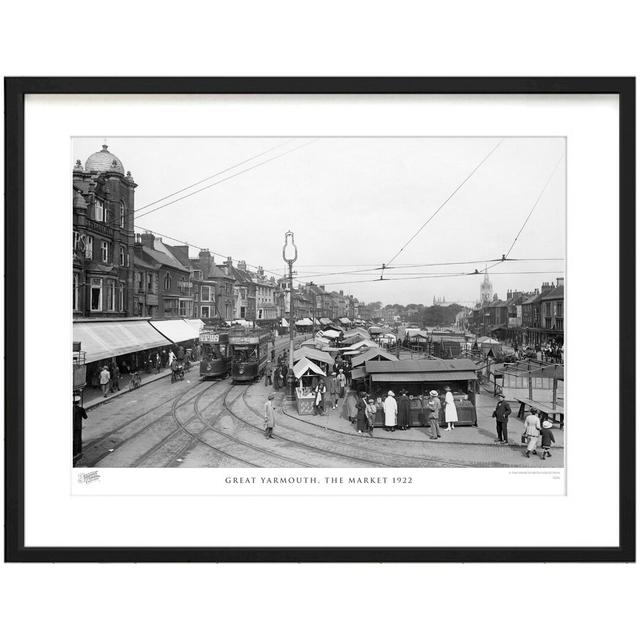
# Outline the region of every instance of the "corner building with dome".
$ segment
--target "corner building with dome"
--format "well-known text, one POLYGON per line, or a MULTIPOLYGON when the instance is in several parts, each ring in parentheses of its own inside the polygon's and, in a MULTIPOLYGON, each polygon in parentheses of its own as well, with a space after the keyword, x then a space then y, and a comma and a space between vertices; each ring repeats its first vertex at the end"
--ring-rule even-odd
POLYGON ((78 159, 73 170, 73 317, 119 317, 132 315, 133 298, 134 234, 134 200, 136 185, 130 172, 126 172, 121 161, 104 144, 102 149, 90 155, 83 165, 78 159))

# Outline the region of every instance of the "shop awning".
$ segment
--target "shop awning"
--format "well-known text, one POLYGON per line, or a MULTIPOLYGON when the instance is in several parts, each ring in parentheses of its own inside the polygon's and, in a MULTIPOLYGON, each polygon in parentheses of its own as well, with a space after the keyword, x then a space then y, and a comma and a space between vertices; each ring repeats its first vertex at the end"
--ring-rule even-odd
POLYGON ((119 321, 73 322, 73 342, 81 342, 81 350, 85 352, 87 363, 154 348, 170 345, 170 342, 145 320, 117 322, 119 321))
POLYGON ((306 358, 303 358, 294 365, 293 370, 295 378, 298 379, 304 375, 309 372, 316 375, 323 376, 325 375, 323 371, 314 363, 306 358))
POLYGON ((199 334, 202 328, 205 326, 203 321, 200 319, 186 319, 186 322, 199 334))
POLYGON ((197 339, 199 336, 199 332, 185 320, 150 320, 149 323, 167 338, 170 342, 177 343, 197 339))
POLYGON ((371 374, 371 378, 373 382, 396 382, 400 383, 413 382, 438 382, 461 381, 476 379, 476 372, 460 371, 433 371, 431 372, 408 372, 398 373, 388 372, 371 374))

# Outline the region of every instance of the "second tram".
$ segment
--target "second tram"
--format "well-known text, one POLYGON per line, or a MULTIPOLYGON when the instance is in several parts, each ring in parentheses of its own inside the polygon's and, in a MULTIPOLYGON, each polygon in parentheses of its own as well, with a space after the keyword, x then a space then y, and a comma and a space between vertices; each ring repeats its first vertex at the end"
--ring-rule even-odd
POLYGON ((247 330, 239 332, 232 332, 229 336, 229 344, 231 352, 231 373, 233 381, 253 381, 259 378, 263 373, 268 360, 272 337, 270 331, 258 330, 247 330))
POLYGON ((201 358, 200 365, 200 374, 203 379, 225 377, 229 374, 230 366, 229 333, 206 327, 200 331, 201 358))

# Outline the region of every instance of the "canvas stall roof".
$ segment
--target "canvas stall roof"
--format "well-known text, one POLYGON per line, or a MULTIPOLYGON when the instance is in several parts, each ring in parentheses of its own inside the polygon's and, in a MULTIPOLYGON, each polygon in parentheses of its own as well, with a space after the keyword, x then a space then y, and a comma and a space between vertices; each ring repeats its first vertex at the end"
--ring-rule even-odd
POLYGON ((172 342, 177 343, 185 341, 197 339, 199 336, 199 330, 197 330, 185 320, 180 320, 153 320, 149 321, 150 324, 172 342))
POLYGON ((304 346, 294 351, 294 362, 300 360, 305 357, 309 359, 333 365, 335 360, 327 353, 310 347, 304 346))
POLYGON ((360 354, 360 351, 346 350, 342 350, 343 355, 353 356, 356 355, 360 354))
POLYGON ((436 372, 438 371, 447 373, 461 371, 472 372, 475 378, 476 367, 475 363, 468 359, 456 359, 446 360, 428 359, 413 359, 390 361, 378 361, 370 360, 366 362, 365 366, 368 373, 404 373, 427 372, 436 372))
POLYGON ((396 382, 400 383, 415 382, 442 382, 471 380, 476 378, 475 372, 459 371, 426 371, 422 372, 390 372, 374 373, 370 375, 373 382, 396 382))
POLYGON ((343 333, 345 338, 349 337, 360 336, 367 338, 369 337, 369 334, 365 329, 361 328, 353 328, 355 329, 350 329, 343 333))
POLYGON ((357 356, 352 359, 352 365, 356 367, 366 362, 375 358, 379 357, 383 358, 388 361, 397 361, 398 359, 396 356, 378 348, 373 347, 357 356))
POLYGON ((85 353, 86 362, 89 363, 108 358, 154 348, 169 346, 170 342, 145 320, 125 322, 73 322, 73 340, 81 343, 81 348, 85 353))
POLYGON ((369 328, 369 333, 372 334, 376 334, 383 333, 383 330, 379 327, 373 326, 369 328))
POLYGON ((293 371, 296 379, 300 379, 304 375, 310 372, 315 375, 324 376, 324 372, 314 363, 303 356, 294 366, 293 371))
POLYGON ((313 326, 313 322, 308 318, 304 318, 299 320, 298 320, 294 323, 298 326, 313 326))
POLYGON ((326 338, 321 335, 316 334, 315 338, 314 339, 316 343, 323 345, 329 345, 332 341, 328 338, 326 338))
POLYGON ((492 338, 485 336, 481 336, 483 337, 478 338, 477 342, 480 343, 499 344, 499 341, 492 338))
POLYGON ((351 322, 348 318, 344 317, 342 318, 340 318, 340 322, 344 324, 351 324, 351 322))
POLYGON ((331 339, 335 339, 339 337, 341 333, 337 331, 332 329, 327 329, 323 331, 322 332, 322 336, 320 337, 325 337, 331 339))
POLYGON ((283 327, 289 327, 289 325, 288 321, 284 318, 282 318, 280 322, 280 326, 283 327))
POLYGON ((323 317, 321 318, 320 319, 320 323, 324 325, 325 324, 330 324, 331 322, 331 320, 329 318, 323 317))
POLYGON ((361 349, 361 348, 365 347, 369 348, 373 348, 378 347, 376 343, 370 340, 363 340, 359 342, 354 344, 349 347, 353 350, 361 349))

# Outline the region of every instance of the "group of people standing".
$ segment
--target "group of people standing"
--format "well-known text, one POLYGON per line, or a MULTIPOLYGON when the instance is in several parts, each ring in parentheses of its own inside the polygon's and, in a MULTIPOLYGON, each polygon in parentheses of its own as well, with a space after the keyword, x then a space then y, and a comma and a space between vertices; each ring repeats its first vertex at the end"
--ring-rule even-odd
MULTIPOLYGON (((523 432, 521 438, 522 444, 526 444, 526 449, 523 455, 528 458, 532 455, 537 455, 537 449, 539 445, 543 448, 540 457, 543 460, 551 456, 550 449, 555 440, 552 430, 552 423, 546 419, 541 423, 536 409, 531 407, 529 414, 525 419, 523 432)), ((500 393, 497 405, 492 415, 496 420, 496 429, 498 437, 495 442, 504 445, 509 444, 508 439, 508 421, 511 414, 511 408, 504 395, 500 393)))
POLYGON ((270 360, 267 363, 265 369, 265 386, 273 385, 274 390, 277 391, 286 386, 286 382, 288 371, 288 351, 279 356, 275 363, 270 360))

